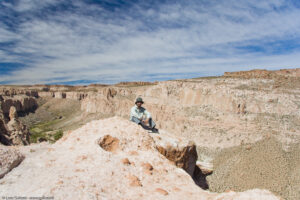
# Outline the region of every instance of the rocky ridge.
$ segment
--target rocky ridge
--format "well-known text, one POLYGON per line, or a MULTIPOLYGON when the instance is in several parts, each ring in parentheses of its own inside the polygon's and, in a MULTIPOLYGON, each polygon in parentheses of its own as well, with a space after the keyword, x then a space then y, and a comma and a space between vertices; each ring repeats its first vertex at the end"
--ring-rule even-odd
POLYGON ((64 137, 54 144, 43 143, 27 146, 19 147, 20 152, 26 157, 20 165, 13 169, 0 180, 0 191, 3 196, 53 196, 57 199, 170 199, 242 199, 280 199, 268 191, 256 189, 238 193, 231 191, 219 194, 207 192, 195 185, 191 176, 182 169, 175 166, 174 162, 183 169, 186 165, 188 170, 196 166, 196 159, 176 159, 180 156, 184 158, 194 155, 183 149, 193 149, 193 144, 180 138, 172 137, 166 133, 159 135, 150 134, 135 124, 119 117, 114 117, 102 120, 93 121, 78 129, 67 133, 64 137), (159 152, 163 151, 158 149, 164 149, 166 157, 159 152), (31 180, 31 184, 27 185, 29 179, 31 180))
MULTIPOLYGON (((187 142, 191 139, 195 144, 187 148, 186 144, 169 154, 168 148, 161 149, 157 144, 154 149, 170 159, 172 163, 185 170, 194 180, 197 185, 215 192, 222 192, 230 190, 242 191, 255 188, 267 189, 289 200, 295 200, 300 198, 299 178, 296 177, 299 169, 298 149, 294 147, 300 143, 300 82, 299 69, 274 71, 254 70, 247 72, 227 73, 222 77, 212 77, 167 81, 152 83, 122 83, 114 85, 60 86, 37 85, 33 86, 1 86, 0 102, 4 104, 0 121, 0 133, 1 144, 7 137, 2 136, 12 134, 7 125, 10 121, 9 110, 13 105, 19 114, 31 112, 33 110, 39 111, 40 107, 36 108, 37 103, 29 103, 41 100, 53 103, 45 105, 59 110, 58 104, 65 106, 73 101, 80 111, 74 119, 65 122, 65 124, 87 122, 88 119, 116 116, 127 119, 129 118, 129 111, 136 97, 141 96, 145 102, 144 106, 150 111, 159 128, 165 130, 165 134, 161 136, 161 141, 174 141, 166 138, 182 138, 187 142), (248 173, 264 174, 261 177, 273 177, 279 172, 285 181, 278 179, 262 181, 258 176, 247 177, 248 173), (266 159, 260 160, 265 156, 281 161, 270 166, 266 159), (233 157, 240 162, 231 162, 221 158, 229 158, 233 157), (250 161, 254 161, 252 169, 248 168, 250 161), (230 169, 238 169, 240 176, 235 175, 235 171, 230 169), (15 100, 28 98, 33 100, 15 100), (289 188, 284 182, 289 181, 289 188), (188 165, 190 161, 197 164, 188 165), (182 152, 189 152, 189 154, 182 154, 182 152), (269 152, 270 147, 275 149, 269 152), (275 155, 277 151, 281 156, 275 155), (285 160, 285 156, 291 157, 285 160)), ((154 164, 144 162, 141 166, 147 174, 153 174, 154 164)), ((142 186, 143 182, 138 175, 128 175, 133 185, 142 186)), ((133 161, 127 156, 120 161, 128 167, 133 161)), ((168 196, 169 190, 162 188, 157 188, 156 192, 168 196)), ((152 136, 153 141, 159 143, 159 137, 152 136)), ((107 136, 109 141, 116 145, 115 140, 107 136)), ((175 143, 170 142, 170 148, 175 143)), ((20 116, 22 120, 28 118, 20 116)))

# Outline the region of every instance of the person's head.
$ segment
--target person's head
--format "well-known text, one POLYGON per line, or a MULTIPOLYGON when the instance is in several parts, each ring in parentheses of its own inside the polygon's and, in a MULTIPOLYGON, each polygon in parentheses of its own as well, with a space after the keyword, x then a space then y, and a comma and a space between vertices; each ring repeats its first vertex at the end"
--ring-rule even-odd
POLYGON ((144 103, 141 97, 138 97, 136 100, 135 104, 139 107, 142 107, 140 106, 144 103))

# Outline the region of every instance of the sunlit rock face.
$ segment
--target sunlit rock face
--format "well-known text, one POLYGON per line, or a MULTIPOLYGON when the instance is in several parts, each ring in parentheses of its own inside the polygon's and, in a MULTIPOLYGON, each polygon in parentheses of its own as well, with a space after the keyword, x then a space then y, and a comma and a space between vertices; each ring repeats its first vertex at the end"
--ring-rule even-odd
POLYGON ((0 178, 4 177, 7 173, 8 173, 14 168, 18 166, 24 159, 24 155, 17 149, 13 147, 9 147, 1 145, 0 146, 0 168, 0 178))
POLYGON ((145 103, 143 106, 151 112, 153 118, 157 123, 159 127, 169 131, 174 134, 192 139, 199 145, 205 146, 209 148, 225 148, 234 146, 238 146, 244 143, 253 143, 268 137, 273 136, 283 143, 286 148, 291 144, 295 142, 299 131, 300 105, 299 95, 300 86, 299 69, 294 70, 283 70, 272 72, 266 72, 254 71, 239 73, 230 73, 222 77, 193 79, 159 82, 151 85, 143 86, 138 85, 125 88, 122 92, 118 85, 113 87, 113 96, 108 92, 102 92, 107 90, 101 89, 97 92, 91 93, 82 101, 81 106, 82 111, 88 113, 102 113, 116 115, 123 117, 128 117, 130 108, 134 105, 135 98, 142 96, 145 103), (275 74, 274 76, 261 76, 260 73, 275 74))
POLYGON ((7 124, 7 129, 9 133, 9 139, 13 145, 28 145, 29 143, 29 137, 30 135, 27 127, 19 121, 16 108, 13 106, 11 106, 10 109, 9 116, 10 120, 7 124))
POLYGON ((187 159, 197 157, 193 144, 164 131, 159 136, 154 133, 149 133, 134 123, 119 117, 105 119, 93 121, 76 130, 67 132, 64 137, 54 144, 43 143, 27 146, 19 147, 20 152, 26 157, 19 165, 4 176, 0 181, 0 190, 2 195, 9 196, 15 195, 30 196, 53 196, 57 199, 117 199, 121 198, 130 199, 152 198, 157 199, 246 199, 280 199, 266 190, 251 190, 240 193, 230 192, 218 194, 205 191, 196 185, 191 176, 187 173, 195 163, 195 159, 187 159), (160 148, 164 149, 169 153, 163 153, 160 148), (32 184, 27 184, 29 179, 32 184))
POLYGON ((26 157, 18 166, 8 170, 0 183, 0 191, 7 191, 8 196, 20 189, 20 194, 28 194, 33 191, 38 195, 53 195, 59 199, 79 198, 84 199, 143 199, 147 198, 164 199, 233 199, 278 199, 276 195, 289 200, 299 199, 299 152, 298 148, 300 139, 300 69, 275 71, 255 70, 244 72, 229 72, 220 77, 207 77, 191 79, 156 82, 152 83, 140 82, 121 83, 113 85, 94 84, 87 86, 42 85, 28 86, 0 86, 0 142, 5 145, 27 144, 29 133, 22 123, 28 118, 44 123, 60 123, 51 127, 55 131, 64 127, 64 137, 53 145, 45 142, 15 147, 26 157), (137 97, 142 97, 145 103, 142 105, 150 112, 161 134, 147 133, 137 125, 129 121, 129 112, 137 97), (26 180, 31 179, 35 183, 27 189, 26 180), (39 120, 40 115, 49 121, 39 120), (41 180, 47 180, 48 185, 41 180), (6 183, 12 183, 12 187, 6 183), (280 175, 276 176, 277 170, 280 175))

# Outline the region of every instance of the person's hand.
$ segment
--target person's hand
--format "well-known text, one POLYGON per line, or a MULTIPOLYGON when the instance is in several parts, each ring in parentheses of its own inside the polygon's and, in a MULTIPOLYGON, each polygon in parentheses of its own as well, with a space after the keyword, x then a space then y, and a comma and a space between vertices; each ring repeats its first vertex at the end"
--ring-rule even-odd
POLYGON ((147 119, 142 121, 146 124, 150 123, 149 122, 149 119, 147 119))

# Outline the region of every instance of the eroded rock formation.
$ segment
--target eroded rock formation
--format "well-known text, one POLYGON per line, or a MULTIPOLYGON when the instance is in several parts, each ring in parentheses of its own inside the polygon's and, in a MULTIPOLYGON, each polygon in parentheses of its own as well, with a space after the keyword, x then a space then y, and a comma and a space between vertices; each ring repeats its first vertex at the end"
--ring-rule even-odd
POLYGON ((6 145, 25 145, 29 144, 29 131, 27 127, 23 124, 21 122, 18 118, 18 113, 25 114, 29 112, 33 112, 37 109, 38 105, 37 100, 38 94, 36 90, 29 90, 25 88, 2 88, 0 100, 0 143, 6 145))
MULTIPOLYGON (((299 101, 298 93, 300 86, 299 69, 292 70, 281 70, 277 71, 255 70, 248 72, 226 73, 224 77, 205 78, 158 82, 154 83, 140 83, 134 82, 111 85, 67 86, 59 85, 53 86, 39 85, 23 87, 14 87, 9 94, 15 94, 19 91, 36 91, 40 97, 54 97, 78 100, 81 105, 82 117, 92 114, 99 114, 104 117, 117 116, 128 118, 130 109, 134 104, 135 97, 142 96, 145 102, 144 106, 150 111, 158 127, 194 140, 197 144, 203 144, 211 148, 238 146, 243 143, 252 143, 267 137, 271 134, 284 143, 287 148, 290 142, 296 142, 296 133, 300 131, 298 122, 300 118, 299 101), (214 141, 210 138, 219 138, 214 141), (276 74, 271 76, 264 74, 276 74)), ((26 103, 4 95, 2 105, 4 114, 7 115, 11 105, 15 106, 18 112, 30 109, 35 106, 30 100, 26 103)), ((6 87, 5 91, 10 91, 9 87, 6 87)))
POLYGON ((180 138, 168 137, 169 133, 162 133, 160 138, 153 139, 153 134, 150 134, 139 126, 129 121, 119 117, 108 118, 108 119, 93 121, 74 131, 70 131, 62 138, 54 144, 43 143, 32 146, 24 146, 19 150, 27 157, 21 164, 1 179, 0 190, 3 196, 52 196, 56 199, 164 199, 208 199, 212 200, 223 199, 247 199, 280 200, 275 195, 265 190, 249 190, 241 193, 231 192, 218 194, 205 191, 195 185, 190 175, 170 161, 157 150, 158 145, 165 147, 176 141, 180 146, 172 157, 184 165, 188 159, 181 159, 190 157, 189 152, 194 157, 195 151, 185 151, 194 146, 180 138), (107 151, 114 141, 118 141, 118 151, 107 151), (27 184, 29 176, 31 184, 27 184), (105 145, 100 146, 99 141, 105 145))
POLYGON ((9 116, 10 120, 7 124, 7 131, 9 134, 10 135, 6 138, 12 143, 10 144, 19 145, 28 145, 29 143, 29 137, 30 135, 28 130, 26 126, 24 125, 19 121, 16 108, 13 106, 11 106, 10 109, 9 116))
POLYGON ((37 104, 36 98, 22 95, 18 95, 11 97, 3 96, 2 105, 1 103, 1 108, 0 108, 4 114, 9 114, 10 107, 13 106, 15 107, 17 112, 28 112, 32 111, 36 109, 38 105, 37 104))
MULTIPOLYGON (((55 86, 40 85, 21 87, 17 87, 0 90, 0 98, 4 109, 2 122, 0 118, 1 142, 5 140, 12 142, 6 137, 13 129, 15 122, 11 122, 9 131, 8 124, 10 119, 14 118, 14 113, 9 118, 9 111, 12 105, 19 111, 29 110, 31 106, 25 109, 24 104, 35 105, 18 100, 19 96, 36 99, 35 91, 40 98, 56 100, 46 106, 56 112, 62 107, 56 106, 71 99, 81 106, 81 113, 68 122, 62 117, 55 117, 64 123, 75 123, 82 124, 86 123, 85 119, 96 116, 100 118, 115 116, 120 117, 98 122, 92 122, 78 130, 68 133, 73 137, 67 136, 51 147, 41 143, 41 149, 34 147, 39 151, 46 147, 57 154, 61 152, 70 155, 67 162, 79 164, 72 166, 63 163, 54 153, 44 164, 53 170, 60 165, 73 176, 78 176, 69 172, 84 173, 86 178, 91 174, 101 178, 94 169, 77 163, 86 162, 92 165, 105 169, 104 163, 110 168, 105 175, 101 172, 107 184, 98 185, 102 190, 95 189, 99 194, 93 192, 94 198, 118 198, 123 195, 124 189, 117 184, 116 177, 125 177, 120 184, 135 188, 129 191, 140 196, 135 199, 141 199, 150 194, 151 198, 159 199, 163 196, 172 199, 204 196, 204 198, 238 199, 275 198, 268 192, 260 190, 253 190, 242 193, 229 192, 210 196, 206 193, 199 192, 190 185, 191 176, 198 185, 208 189, 208 185, 203 185, 206 176, 215 170, 216 174, 222 174, 222 167, 216 165, 212 166, 205 158, 207 154, 211 156, 229 148, 241 147, 248 153, 254 148, 254 144, 260 141, 274 139, 279 142, 281 150, 287 152, 291 151, 291 146, 299 144, 300 123, 300 100, 299 96, 300 86, 299 69, 274 71, 256 70, 248 72, 227 73, 222 77, 201 78, 167 81, 152 83, 122 83, 114 85, 65 86, 61 85, 55 86), (134 105, 135 98, 141 96, 145 102, 143 106, 149 110, 158 127, 164 134, 150 136, 124 122, 124 118, 128 120, 130 108, 134 105), (93 138, 92 148, 83 152, 76 145, 90 145, 87 138, 93 138), (173 187, 167 187, 168 183, 177 181, 182 183, 173 187), (91 163, 94 158, 92 154, 100 151, 101 156, 91 163), (184 196, 189 187, 192 187, 190 196, 184 196), (185 173, 185 176, 175 180, 171 176, 180 176, 185 173), (175 197, 174 193, 183 190, 182 194, 175 197), (106 123, 115 124, 108 127, 106 123), (156 183, 155 187, 147 186, 156 183), (186 187, 179 186, 187 183, 186 187)), ((69 198, 62 195, 68 191, 67 186, 70 182, 62 172, 57 176, 51 178, 49 189, 44 194, 54 194, 61 198, 69 198)), ((82 176, 81 182, 76 183, 77 188, 85 187, 84 192, 94 190, 92 184, 82 176)), ((291 192, 299 187, 295 184, 283 197, 294 195, 297 200, 298 194, 291 192)), ((295 177, 299 165, 292 163, 293 169, 291 173, 295 177)), ((222 177, 224 189, 227 187, 225 177, 230 177, 225 173, 222 177)), ((14 187, 25 182, 25 178, 20 178, 14 187)), ((253 188, 239 180, 245 186, 242 191, 253 188)), ((74 193, 81 195, 83 199, 87 197, 73 188, 74 193)), ((281 190, 271 190, 277 194, 281 195, 281 190)), ((293 185, 298 179, 289 179, 293 185)), ((27 153, 27 147, 20 147, 27 153)), ((36 161, 36 157, 31 157, 32 161, 36 161)), ((136 198, 129 195, 124 198, 136 198)), ((246 176, 241 172, 240 178, 246 176)), ((214 187, 217 192, 218 183, 214 187)), ((40 179, 47 177, 39 175, 40 179)), ((278 187, 284 187, 277 182, 278 187)), ((39 186, 33 186, 34 191, 39 186)), ((227 167, 231 164, 224 162, 227 167)))
POLYGON ((4 120, 4 116, 2 112, 1 111, 0 109, 0 143, 6 145, 10 145, 12 144, 10 140, 9 141, 9 136, 10 134, 8 133, 6 125, 4 120))

